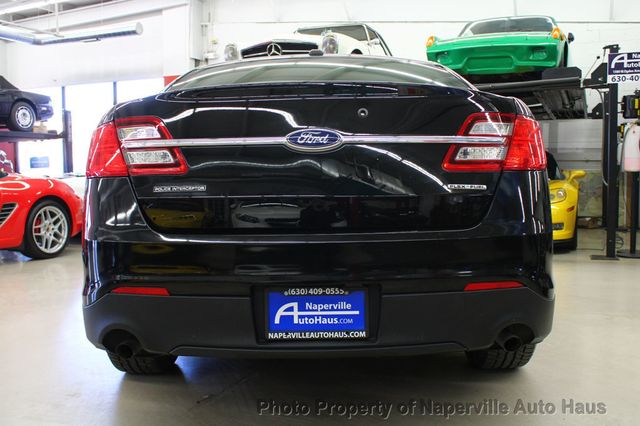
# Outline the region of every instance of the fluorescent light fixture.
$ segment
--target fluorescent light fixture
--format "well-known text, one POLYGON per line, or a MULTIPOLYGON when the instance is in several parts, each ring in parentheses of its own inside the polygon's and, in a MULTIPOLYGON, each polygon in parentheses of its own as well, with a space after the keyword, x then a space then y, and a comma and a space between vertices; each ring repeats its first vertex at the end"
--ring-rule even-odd
POLYGON ((53 5, 65 2, 66 0, 40 0, 38 1, 28 1, 24 2, 16 3, 7 7, 0 7, 0 15, 16 13, 24 11, 36 9, 43 8, 47 6, 53 5))
POLYGON ((62 33, 57 36, 38 36, 33 33, 27 33, 24 28, 18 29, 0 25, 0 40, 16 41, 40 46, 65 43, 97 41, 109 38, 137 35, 142 34, 143 30, 142 24, 138 23, 124 27, 97 29, 86 31, 67 33, 62 33))

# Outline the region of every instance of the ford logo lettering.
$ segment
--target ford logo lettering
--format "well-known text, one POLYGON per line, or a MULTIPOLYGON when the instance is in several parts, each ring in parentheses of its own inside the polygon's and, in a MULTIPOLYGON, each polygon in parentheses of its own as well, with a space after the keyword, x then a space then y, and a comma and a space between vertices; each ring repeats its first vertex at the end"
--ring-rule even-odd
POLYGON ((296 151, 309 152, 324 152, 336 149, 342 144, 342 138, 340 134, 334 131, 323 129, 305 129, 292 132, 286 136, 286 146, 296 151))

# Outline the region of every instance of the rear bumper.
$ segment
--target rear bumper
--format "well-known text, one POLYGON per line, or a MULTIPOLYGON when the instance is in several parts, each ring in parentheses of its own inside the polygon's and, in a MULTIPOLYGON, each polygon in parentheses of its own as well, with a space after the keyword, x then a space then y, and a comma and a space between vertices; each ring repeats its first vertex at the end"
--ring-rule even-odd
POLYGON ((89 179, 83 255, 85 265, 84 314, 88 339, 100 348, 111 331, 122 330, 134 335, 148 352, 182 355, 249 356, 302 356, 393 355, 487 348, 505 327, 519 324, 531 332, 527 341, 539 342, 550 332, 553 313, 553 282, 551 278, 551 225, 546 174, 541 172, 504 172, 490 209, 481 225, 466 230, 367 234, 227 235, 164 235, 150 229, 141 213, 127 178, 89 179), (365 340, 273 343, 264 340, 264 292, 273 287, 321 287, 367 287, 369 296, 369 338, 365 340), (474 292, 462 291, 468 283, 505 280, 522 282, 523 288, 474 292), (119 286, 154 286, 166 288, 172 296, 138 296, 111 293, 119 286))
POLYGON ((539 43, 537 44, 524 44, 497 46, 447 48, 443 46, 437 50, 429 53, 429 59, 440 63, 463 75, 476 74, 503 74, 532 72, 558 66, 560 62, 561 52, 558 43, 539 43))
POLYGON ((265 342, 263 327, 255 317, 257 297, 142 296, 110 294, 83 309, 87 336, 94 345, 104 349, 102 342, 111 330, 124 330, 136 336, 145 350, 155 353, 170 353, 176 355, 261 357, 347 356, 410 355, 437 352, 480 349, 492 346, 498 335, 505 327, 517 324, 526 326, 531 332, 534 343, 541 341, 551 330, 554 302, 526 288, 493 291, 382 295, 378 299, 377 317, 371 322, 370 339, 358 341, 265 342))

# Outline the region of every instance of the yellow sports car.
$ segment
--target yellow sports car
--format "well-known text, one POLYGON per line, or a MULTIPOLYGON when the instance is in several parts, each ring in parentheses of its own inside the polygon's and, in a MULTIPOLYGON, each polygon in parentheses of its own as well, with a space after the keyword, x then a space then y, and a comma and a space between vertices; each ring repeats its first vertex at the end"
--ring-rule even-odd
POLYGON ((553 156, 547 152, 549 184, 553 229, 553 236, 554 244, 574 251, 577 247, 578 230, 577 225, 577 217, 579 189, 579 184, 578 180, 586 175, 585 170, 560 170, 553 156))

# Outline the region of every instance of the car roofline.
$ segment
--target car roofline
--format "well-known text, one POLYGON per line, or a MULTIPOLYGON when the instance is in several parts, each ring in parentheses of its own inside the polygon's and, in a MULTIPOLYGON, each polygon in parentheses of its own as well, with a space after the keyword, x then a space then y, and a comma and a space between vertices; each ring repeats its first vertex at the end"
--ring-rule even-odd
POLYGON ((303 30, 316 29, 321 29, 331 27, 336 27, 357 26, 367 26, 367 25, 361 22, 352 22, 348 23, 330 23, 325 25, 309 26, 301 27, 296 29, 295 32, 303 30))

